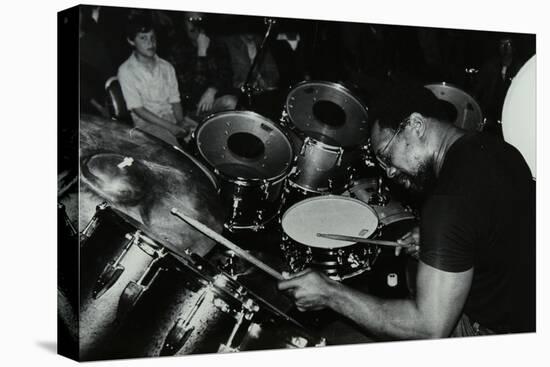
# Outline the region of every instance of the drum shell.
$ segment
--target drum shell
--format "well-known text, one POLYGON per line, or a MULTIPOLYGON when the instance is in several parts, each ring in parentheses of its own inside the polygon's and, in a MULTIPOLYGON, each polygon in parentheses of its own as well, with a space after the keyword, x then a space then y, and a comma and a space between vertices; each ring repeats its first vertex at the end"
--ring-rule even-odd
POLYGON ((360 161, 360 154, 358 150, 345 150, 338 147, 325 144, 312 138, 306 137, 303 141, 298 153, 296 154, 292 172, 289 176, 289 180, 295 185, 309 191, 324 193, 339 193, 346 189, 350 184, 353 178, 354 169, 360 161))
POLYGON ((370 271, 376 260, 379 250, 377 246, 356 243, 345 247, 326 249, 311 247, 294 240, 285 234, 283 234, 281 248, 284 254, 285 259, 289 267, 292 272, 298 272, 306 268, 310 267, 323 272, 333 279, 338 280, 344 280, 360 274, 366 271, 370 271))
POLYGON ((282 204, 281 197, 286 177, 282 177, 275 181, 269 181, 255 182, 240 180, 220 179, 220 194, 222 201, 224 207, 228 208, 229 212, 226 217, 225 227, 230 230, 250 229, 255 230, 262 229, 265 224, 271 220, 277 215, 282 204))

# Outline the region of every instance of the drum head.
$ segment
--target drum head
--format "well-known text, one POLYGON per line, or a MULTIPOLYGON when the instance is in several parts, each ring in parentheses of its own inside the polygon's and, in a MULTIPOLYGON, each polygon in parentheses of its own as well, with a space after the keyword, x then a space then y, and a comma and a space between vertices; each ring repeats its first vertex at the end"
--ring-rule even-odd
POLYGON ((447 103, 449 116, 451 121, 455 125, 463 129, 470 131, 481 131, 483 124, 483 117, 481 109, 479 105, 473 97, 459 88, 444 82, 437 84, 429 84, 425 86, 427 88, 439 99, 447 103))
POLYGON ((312 82, 302 82, 292 89, 286 99, 286 110, 293 125, 304 134, 327 144, 346 148, 360 145, 367 139, 368 131, 368 118, 367 109, 360 100, 344 87, 335 83, 314 81, 312 82))
POLYGON ((361 201, 352 198, 329 195, 307 199, 296 204, 286 211, 282 219, 282 227, 285 233, 294 240, 307 246, 321 248, 337 248, 349 246, 355 243, 346 241, 339 241, 318 237, 316 233, 330 233, 368 238, 376 231, 378 224, 378 217, 372 208, 361 201))
POLYGON ((255 113, 247 111, 230 111, 216 114, 204 121, 196 131, 196 140, 199 153, 212 167, 226 177, 237 179, 252 180, 259 180, 274 179, 284 176, 288 171, 293 158, 293 150, 290 140, 280 128, 269 120, 255 113))

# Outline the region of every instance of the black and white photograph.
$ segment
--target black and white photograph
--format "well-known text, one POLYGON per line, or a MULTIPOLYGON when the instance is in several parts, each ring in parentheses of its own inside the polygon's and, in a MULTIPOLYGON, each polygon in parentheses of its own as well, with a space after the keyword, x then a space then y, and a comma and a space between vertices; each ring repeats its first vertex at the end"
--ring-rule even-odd
MULTIPOLYGON (((33 301, 20 301, 27 316, 19 325, 35 336, 35 353, 56 354, 57 361, 110 361, 117 364, 166 363, 321 365, 339 363, 428 365, 530 361, 526 355, 542 347, 544 311, 542 288, 544 229, 540 180, 545 178, 542 129, 541 66, 544 59, 539 20, 526 25, 528 11, 517 10, 517 26, 508 8, 509 22, 498 22, 499 7, 463 23, 446 13, 444 4, 397 5, 369 14, 375 3, 323 5, 324 14, 312 3, 292 7, 292 2, 232 6, 216 2, 116 1, 85 4, 58 3, 45 13, 54 34, 49 46, 36 44, 37 50, 48 48, 49 59, 35 60, 32 73, 49 75, 49 92, 32 92, 32 96, 48 107, 49 129, 22 129, 45 145, 51 145, 53 167, 47 167, 39 145, 20 140, 32 152, 29 164, 24 156, 14 172, 28 171, 31 179, 20 178, 29 196, 17 195, 27 233, 18 228, 19 236, 41 238, 26 242, 34 264, 20 266, 17 274, 28 272, 31 285, 17 288, 33 301), (34 196, 48 195, 46 215, 42 215, 34 196), (42 319, 49 327, 33 330, 33 317, 42 319), (45 186, 50 192, 38 194, 36 186, 45 186), (45 267, 50 281, 40 279, 45 267), (40 179, 47 168, 50 179, 40 179)), ((26 107, 37 122, 47 110, 26 107)), ((477 11, 472 2, 465 1, 463 14, 477 11)), ((41 83, 30 74, 25 80, 41 83)))
POLYGON ((59 13, 59 52, 74 39, 78 56, 78 121, 67 117, 59 120, 59 139, 74 146, 59 152, 58 177, 59 352, 82 361, 243 351, 535 332, 535 185, 536 179, 535 126, 536 34, 469 30, 184 11, 83 5, 59 13))

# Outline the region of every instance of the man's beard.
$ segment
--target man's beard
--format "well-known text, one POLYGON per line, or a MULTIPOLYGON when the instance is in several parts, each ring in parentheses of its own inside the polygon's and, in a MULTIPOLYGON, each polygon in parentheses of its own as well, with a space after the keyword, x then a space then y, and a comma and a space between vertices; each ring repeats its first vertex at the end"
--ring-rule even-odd
POLYGON ((424 163, 419 166, 416 175, 410 175, 406 173, 401 173, 397 175, 394 179, 395 182, 409 191, 413 194, 423 196, 430 192, 435 186, 436 180, 435 172, 432 164, 424 163))

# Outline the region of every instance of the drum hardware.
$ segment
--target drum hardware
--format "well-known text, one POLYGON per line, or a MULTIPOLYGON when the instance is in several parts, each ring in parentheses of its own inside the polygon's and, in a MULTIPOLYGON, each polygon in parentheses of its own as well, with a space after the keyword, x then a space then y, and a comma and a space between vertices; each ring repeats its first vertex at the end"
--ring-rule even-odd
POLYGON ((281 273, 280 273, 254 256, 244 250, 221 235, 215 232, 207 226, 196 220, 182 213, 177 208, 172 208, 171 213, 183 221, 218 243, 226 247, 273 277, 278 280, 283 280, 284 278, 281 273))
POLYGON ((81 273, 82 281, 80 311, 81 333, 80 337, 82 358, 86 360, 110 358, 122 358, 146 356, 266 349, 270 348, 324 345, 323 340, 310 334, 298 323, 257 296, 233 279, 187 249, 179 255, 129 222, 114 209, 106 207, 96 213, 95 230, 89 232, 89 239, 83 244, 81 254, 81 273), (109 271, 105 272, 105 262, 121 274, 116 279, 107 277, 109 271), (94 293, 97 284, 105 284, 110 288, 94 293))

